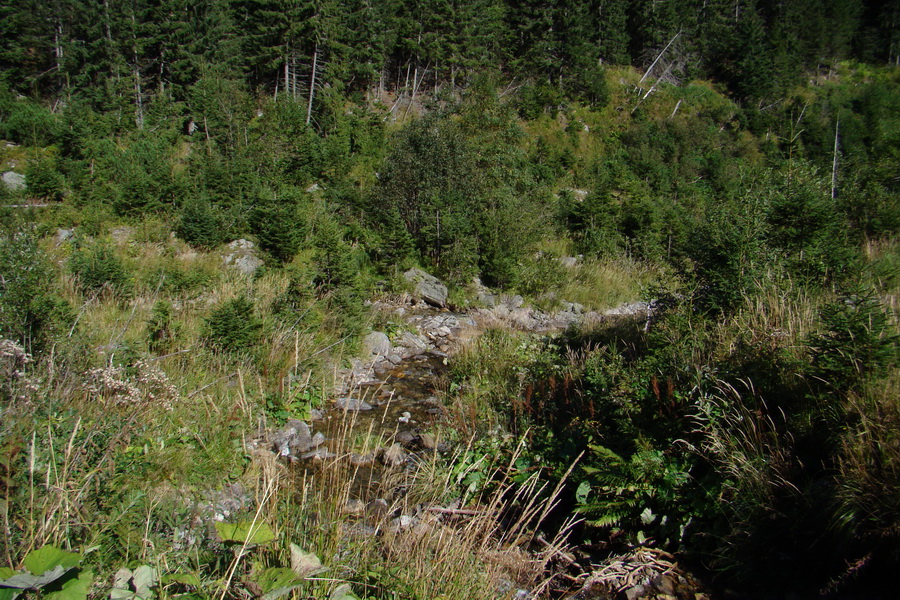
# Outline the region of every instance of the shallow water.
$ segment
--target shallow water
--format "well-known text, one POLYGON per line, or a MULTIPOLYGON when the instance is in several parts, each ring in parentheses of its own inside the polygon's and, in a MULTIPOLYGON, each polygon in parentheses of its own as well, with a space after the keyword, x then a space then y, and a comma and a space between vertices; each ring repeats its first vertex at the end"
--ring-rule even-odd
POLYGON ((429 352, 403 361, 391 370, 380 374, 381 383, 361 386, 349 396, 360 399, 372 406, 372 410, 349 411, 333 406, 326 412, 326 419, 330 424, 350 423, 351 435, 367 433, 386 442, 390 441, 398 431, 407 430, 420 433, 430 428, 441 416, 440 400, 436 396, 435 386, 438 378, 446 369, 446 358, 429 352))

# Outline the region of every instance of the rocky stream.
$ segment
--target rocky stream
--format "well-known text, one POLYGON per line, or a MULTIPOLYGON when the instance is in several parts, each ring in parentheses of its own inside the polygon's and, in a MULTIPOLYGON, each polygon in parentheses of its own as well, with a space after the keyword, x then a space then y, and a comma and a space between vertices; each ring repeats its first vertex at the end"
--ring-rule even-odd
MULTIPOLYGON (((383 529, 393 534, 418 531, 429 526, 427 521, 467 513, 457 500, 447 506, 427 507, 428 516, 400 510, 389 495, 397 493, 382 481, 401 471, 411 472, 433 453, 451 453, 452 446, 441 439, 436 425, 445 414, 437 387, 455 352, 487 329, 503 327, 544 335, 577 324, 596 322, 611 318, 651 319, 654 306, 636 302, 601 314, 567 302, 554 314, 527 307, 519 296, 493 295, 485 291, 479 299, 482 306, 461 312, 450 311, 446 303, 446 287, 420 270, 406 276, 417 284, 415 294, 372 303, 371 309, 404 319, 409 329, 391 339, 384 332, 373 332, 364 339, 362 356, 351 360, 351 365, 339 371, 332 401, 323 410, 314 410, 309 423, 293 419, 263 441, 284 461, 314 470, 333 460, 347 460, 354 473, 344 512, 359 518, 355 531, 358 535, 379 536, 383 529), (363 452, 347 451, 347 439, 368 439, 363 452)), ((636 547, 594 563, 594 553, 576 546, 559 551, 552 564, 558 573, 551 597, 577 599, 608 599, 708 600, 711 596, 678 564, 674 556, 652 548, 636 547)), ((498 588, 497 598, 537 598, 530 589, 518 589, 506 580, 498 588)))

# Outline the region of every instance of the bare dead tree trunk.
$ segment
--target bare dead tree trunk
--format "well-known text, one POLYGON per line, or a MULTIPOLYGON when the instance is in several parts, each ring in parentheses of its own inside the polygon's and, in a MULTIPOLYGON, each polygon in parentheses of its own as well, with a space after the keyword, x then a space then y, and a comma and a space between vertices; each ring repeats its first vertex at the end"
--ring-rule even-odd
POLYGON ((674 118, 682 103, 683 99, 679 99, 677 103, 669 117, 669 121, 673 118, 674 118))
POLYGON ((310 86, 306 120, 306 125, 308 126, 310 122, 316 84, 318 53, 318 45, 317 43, 314 50, 310 86))
POLYGON ((833 161, 831 195, 832 200, 836 199, 837 195, 837 179, 838 167, 839 145, 839 119, 838 117, 836 124, 834 140, 833 161))
POLYGON ((291 74, 292 80, 291 84, 293 93, 292 96, 296 101, 298 95, 299 87, 297 83, 297 70, 298 72, 296 61, 297 63, 296 52, 292 52, 291 57, 291 74))
POLYGON ((653 69, 665 53, 681 34, 681 30, 680 29, 667 44, 659 54, 653 62, 639 81, 639 86, 652 71, 653 69))
POLYGON ((655 89, 660 81, 670 72, 673 63, 669 63, 669 64, 664 72, 660 77, 655 80, 653 84, 650 88, 640 99, 636 105, 631 112, 633 114, 637 109, 650 94, 655 91, 655 89))
POLYGON ((142 93, 142 85, 139 65, 139 61, 137 45, 136 28, 136 19, 133 13, 131 15, 132 26, 133 58, 133 69, 132 69, 134 81, 135 103, 135 123, 138 130, 142 130, 144 125, 144 119, 142 93))
POLYGON ((57 73, 60 89, 61 90, 65 87, 63 63, 63 57, 64 51, 62 46, 63 30, 62 20, 57 22, 54 32, 54 50, 53 48, 57 73))

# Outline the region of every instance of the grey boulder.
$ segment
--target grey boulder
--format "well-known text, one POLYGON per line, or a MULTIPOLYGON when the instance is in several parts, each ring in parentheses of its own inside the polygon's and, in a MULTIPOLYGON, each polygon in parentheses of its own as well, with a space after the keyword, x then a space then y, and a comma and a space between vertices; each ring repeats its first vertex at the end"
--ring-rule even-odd
POLYGON ((26 179, 25 175, 10 171, 2 173, 2 182, 9 191, 23 191, 26 187, 26 179))
POLYGON ((427 303, 439 308, 445 308, 448 295, 448 289, 439 279, 417 268, 413 268, 405 272, 404 276, 406 280, 414 284, 414 293, 427 303))

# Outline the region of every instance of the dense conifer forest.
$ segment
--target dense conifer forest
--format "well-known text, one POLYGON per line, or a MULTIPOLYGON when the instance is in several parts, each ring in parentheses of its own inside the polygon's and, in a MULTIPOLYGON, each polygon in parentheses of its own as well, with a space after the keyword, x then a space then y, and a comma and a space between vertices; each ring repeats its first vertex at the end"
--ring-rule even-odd
POLYGON ((900 555, 900 246, 900 2, 896 0, 598 0, 592 1, 198 0, 24 0, 0 6, 0 551, 0 598, 187 600, 571 598, 893 598, 900 555))

